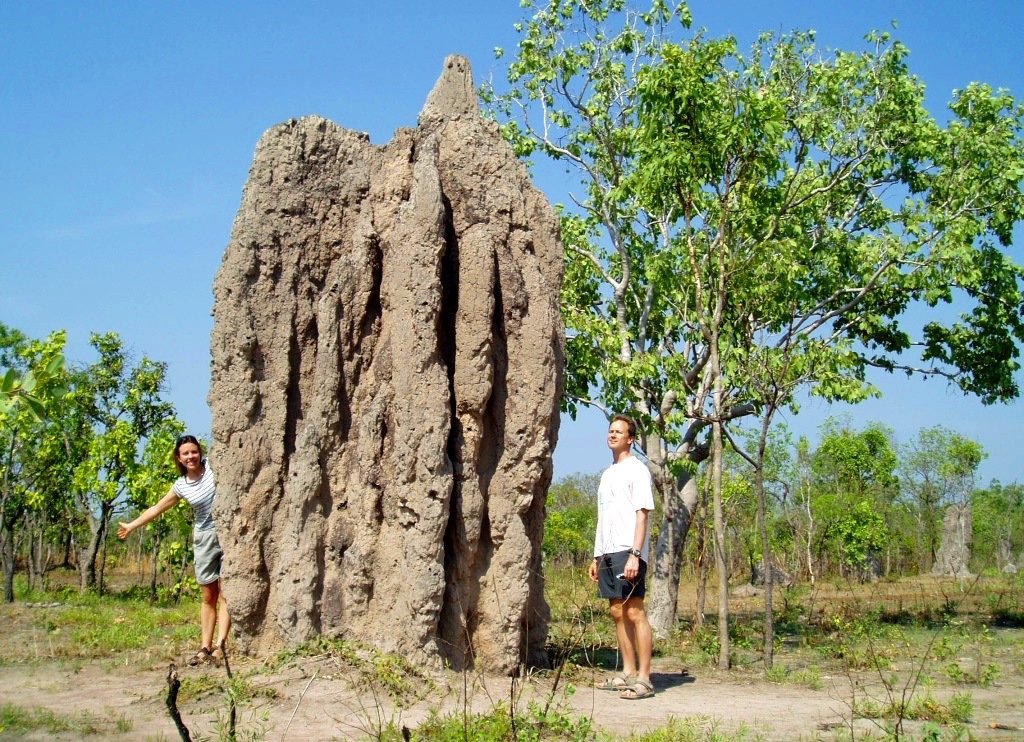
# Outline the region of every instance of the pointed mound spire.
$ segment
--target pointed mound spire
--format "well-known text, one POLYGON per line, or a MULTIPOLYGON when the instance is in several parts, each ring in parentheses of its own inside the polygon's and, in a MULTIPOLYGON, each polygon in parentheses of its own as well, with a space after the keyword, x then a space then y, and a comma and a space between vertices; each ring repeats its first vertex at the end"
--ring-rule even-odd
POLYGON ((479 117, 480 113, 477 94, 473 82, 471 67, 468 59, 460 55, 449 55, 445 61, 442 73, 430 94, 418 118, 418 126, 423 129, 432 129, 441 123, 466 116, 479 117))

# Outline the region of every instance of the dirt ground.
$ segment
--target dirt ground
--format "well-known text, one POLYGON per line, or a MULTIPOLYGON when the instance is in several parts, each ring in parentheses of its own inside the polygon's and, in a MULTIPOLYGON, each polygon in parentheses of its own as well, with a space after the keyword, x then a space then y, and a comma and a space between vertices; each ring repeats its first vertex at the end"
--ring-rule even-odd
MULTIPOLYGON (((671 717, 687 718, 707 731, 746 732, 746 739, 781 740, 823 740, 882 737, 879 725, 868 719, 851 720, 851 708, 868 690, 879 703, 885 699, 878 677, 869 672, 822 674, 818 690, 794 682, 766 683, 757 663, 725 673, 702 665, 683 667, 678 651, 654 659, 655 697, 632 702, 593 687, 602 676, 578 670, 556 682, 549 672, 521 679, 438 672, 421 679, 409 678, 420 701, 399 706, 365 674, 329 655, 295 658, 272 669, 256 660, 236 655, 231 662, 236 678, 246 678, 250 695, 238 705, 238 739, 317 740, 373 738, 387 724, 415 729, 432 713, 488 712, 499 704, 525 715, 530 703, 551 704, 562 713, 590 719, 598 730, 617 736, 664 726, 671 717)), ((175 740, 179 737, 166 708, 168 663, 176 660, 184 683, 179 708, 195 739, 217 739, 227 711, 223 667, 187 667, 175 653, 192 642, 172 632, 140 649, 114 654, 89 646, 78 646, 69 630, 59 634, 49 622, 50 608, 61 604, 15 604, 0 606, 0 705, 85 719, 75 732, 54 733, 42 725, 28 734, 0 726, 0 739, 81 739, 87 726, 92 739, 137 740, 175 740)), ((954 693, 970 693, 974 714, 965 731, 975 740, 1024 740, 1024 630, 1017 624, 985 629, 986 637, 966 638, 917 690, 946 704, 954 693), (949 683, 940 670, 950 660, 965 666, 996 661, 1003 671, 989 687, 949 683), (982 658, 965 656, 983 645, 1000 648, 982 658)), ((956 586, 921 578, 869 587, 870 604, 895 613, 909 607, 939 601, 956 586)), ((841 612, 850 591, 821 589, 808 600, 807 613, 841 612)), ((904 679, 915 675, 905 653, 895 652, 891 671, 904 679)), ((759 598, 736 596, 737 611, 760 612, 759 598)), ((781 660, 788 665, 802 661, 799 652, 789 647, 781 660)), ((920 738, 924 722, 905 722, 911 738, 920 738)), ((683 615, 692 615, 693 606, 682 606, 683 615)))
MULTIPOLYGON (((752 739, 781 740, 849 738, 851 690, 849 677, 825 677, 822 690, 742 679, 735 673, 720 673, 709 669, 683 670, 675 661, 661 660, 653 676, 657 691, 655 697, 638 701, 620 700, 616 694, 586 686, 587 678, 577 678, 576 692, 567 695, 561 687, 553 695, 555 705, 593 720, 604 731, 620 734, 663 726, 670 717, 701 717, 704 728, 732 732, 745 727, 752 739)), ((426 718, 430 707, 444 711, 485 710, 515 695, 521 709, 532 699, 543 704, 551 689, 552 678, 534 678, 515 682, 506 678, 437 673, 432 677, 437 687, 428 700, 399 710, 386 697, 359 683, 351 671, 314 658, 304 658, 273 674, 258 673, 251 676, 258 695, 240 708, 238 731, 256 738, 288 740, 357 739, 371 737, 388 721, 413 729, 426 718)), ((179 738, 165 707, 167 668, 162 662, 141 666, 130 660, 62 661, 0 664, 0 703, 32 708, 49 708, 64 714, 84 712, 105 722, 97 736, 104 739, 171 740, 179 738), (120 733, 112 721, 122 719, 120 733)), ((991 729, 991 722, 1024 729, 1024 688, 1019 677, 990 688, 972 688, 976 715, 968 730, 977 739, 1024 739, 1024 731, 991 729)), ((225 696, 218 690, 179 704, 183 716, 194 737, 216 738, 216 722, 226 709, 225 696)), ((53 734, 39 730, 20 739, 80 739, 80 733, 53 734)), ((195 680, 224 670, 183 667, 180 673, 195 680)), ((233 668, 238 675, 257 667, 253 661, 237 657, 233 668)), ((853 727, 858 738, 876 728, 871 721, 858 720, 853 727)), ((920 723, 912 723, 908 731, 920 730, 920 723)), ((17 738, 1 730, 1 738, 17 738)))

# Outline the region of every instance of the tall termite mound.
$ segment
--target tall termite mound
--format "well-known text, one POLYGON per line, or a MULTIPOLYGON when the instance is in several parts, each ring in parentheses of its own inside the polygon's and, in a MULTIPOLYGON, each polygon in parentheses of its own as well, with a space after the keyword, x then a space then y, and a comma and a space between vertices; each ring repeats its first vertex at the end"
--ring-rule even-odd
POLYGON ((556 215, 492 122, 481 117, 467 60, 452 56, 413 128, 399 130, 385 147, 313 115, 268 130, 258 145, 230 241, 216 278, 211 385, 218 530, 225 551, 224 588, 242 647, 259 654, 321 635, 358 641, 420 661, 512 671, 522 662, 543 663, 548 614, 542 591, 541 546, 546 491, 551 481, 563 368, 564 332, 558 302, 564 265, 556 215))

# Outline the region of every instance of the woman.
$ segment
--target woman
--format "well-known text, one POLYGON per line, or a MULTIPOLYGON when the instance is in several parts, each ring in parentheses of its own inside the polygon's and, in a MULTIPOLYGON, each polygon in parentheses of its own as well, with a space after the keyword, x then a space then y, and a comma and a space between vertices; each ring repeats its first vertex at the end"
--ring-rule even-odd
POLYGON ((214 473, 204 458, 202 448, 197 438, 191 435, 182 435, 177 439, 174 451, 175 462, 181 476, 176 480, 168 494, 130 523, 119 522, 118 535, 122 540, 136 529, 153 521, 183 499, 196 511, 193 535, 195 575, 202 590, 201 623, 202 644, 197 654, 188 661, 191 666, 221 660, 230 626, 230 618, 222 595, 220 579, 222 552, 215 529, 212 513, 215 496, 214 473), (219 627, 217 643, 213 644, 214 629, 219 627))

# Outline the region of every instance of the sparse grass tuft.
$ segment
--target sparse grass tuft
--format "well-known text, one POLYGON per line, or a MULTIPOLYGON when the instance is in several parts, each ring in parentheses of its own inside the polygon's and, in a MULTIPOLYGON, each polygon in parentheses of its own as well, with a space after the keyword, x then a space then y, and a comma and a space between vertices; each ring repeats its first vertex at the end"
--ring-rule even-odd
POLYGON ((218 676, 207 674, 189 674, 182 677, 178 697, 179 704, 183 705, 188 702, 206 697, 213 694, 224 690, 224 679, 218 676))
MULTIPOLYGON (((454 712, 442 715, 432 710, 429 717, 413 733, 413 739, 435 742, 461 742, 467 739, 482 742, 500 742, 511 739, 528 741, 537 740, 564 740, 568 742, 587 742, 597 739, 597 734, 589 718, 550 710, 546 714, 538 704, 530 704, 525 712, 515 713, 504 703, 499 703, 487 712, 480 714, 465 714, 454 712)), ((392 723, 379 738, 390 741, 402 739, 401 732, 392 723)))
POLYGON ((108 709, 108 718, 84 711, 71 714, 59 713, 45 707, 29 708, 13 704, 5 704, 0 707, 0 736, 18 736, 38 732, 45 732, 52 735, 68 733, 80 736, 99 735, 107 735, 113 731, 124 733, 132 730, 133 722, 122 713, 108 709))
POLYGON ((267 698, 272 699, 278 697, 278 692, 270 686, 260 686, 253 683, 254 673, 250 672, 242 676, 236 675, 232 680, 219 673, 208 673, 190 674, 181 678, 181 684, 179 690, 179 703, 184 704, 191 701, 205 698, 218 693, 231 693, 239 704, 248 703, 257 698, 267 698))
POLYGON ((350 669, 364 680, 372 683, 393 699, 402 702, 419 700, 437 688, 429 676, 404 657, 385 653, 350 642, 320 637, 303 643, 296 647, 279 652, 270 664, 271 668, 278 668, 301 657, 322 659, 350 669))
POLYGON ((781 684, 796 684, 817 691, 823 687, 823 683, 820 670, 817 666, 793 670, 782 665, 776 663, 765 677, 766 681, 781 684))
POLYGON ((650 731, 632 734, 627 738, 629 742, 738 742, 752 738, 746 728, 740 728, 735 733, 724 732, 718 729, 718 722, 706 716, 675 717, 670 716, 665 726, 650 731))

